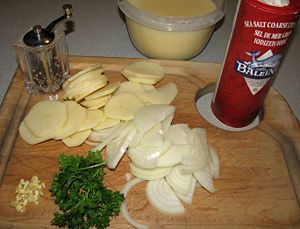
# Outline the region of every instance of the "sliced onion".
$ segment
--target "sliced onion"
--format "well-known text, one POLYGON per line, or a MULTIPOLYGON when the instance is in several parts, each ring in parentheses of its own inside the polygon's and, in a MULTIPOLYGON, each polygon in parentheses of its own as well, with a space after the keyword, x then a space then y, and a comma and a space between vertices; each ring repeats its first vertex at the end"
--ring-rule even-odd
POLYGON ((209 152, 211 156, 211 162, 209 166, 210 167, 210 171, 212 175, 213 178, 216 179, 219 177, 220 164, 220 160, 218 155, 217 153, 211 145, 209 145, 208 148, 209 152))
POLYGON ((127 135, 121 137, 114 140, 107 145, 106 150, 106 160, 108 168, 113 169, 115 169, 117 165, 123 156, 129 144, 136 132, 136 129, 133 127, 127 135))
POLYGON ((133 163, 139 167, 145 169, 154 169, 157 165, 157 164, 159 157, 167 151, 171 145, 172 144, 168 141, 164 141, 162 145, 158 146, 149 146, 147 147, 140 144, 136 147, 129 147, 128 151, 128 155, 133 163))
POLYGON ((170 114, 166 119, 161 122, 162 128, 164 133, 168 133, 167 132, 169 129, 173 120, 174 116, 174 114, 170 114))
MULTIPOLYGON (((123 216, 127 221, 129 223, 133 226, 139 229, 147 229, 148 227, 147 225, 141 224, 133 220, 130 216, 126 206, 125 202, 123 202, 121 208, 121 213, 123 216)), ((126 183, 126 184, 121 192, 122 193, 124 194, 124 197, 126 197, 129 191, 133 186, 142 182, 144 180, 137 178, 136 178, 132 180, 126 183)))
POLYGON ((171 171, 172 167, 159 168, 151 169, 143 169, 138 167, 132 163, 129 164, 131 171, 131 173, 137 177, 146 180, 153 180, 162 178, 167 175, 171 171))
POLYGON ((162 129, 161 123, 158 123, 152 128, 144 134, 140 141, 140 144, 144 146, 158 147, 162 145, 164 142, 163 130, 162 129))
POLYGON ((156 104, 154 105, 149 105, 145 106, 137 111, 134 116, 133 121, 136 126, 138 130, 142 135, 152 128, 157 124, 161 122, 167 118, 171 115, 174 115, 175 111, 175 107, 170 105, 156 104))
POLYGON ((169 149, 163 154, 159 157, 157 163, 157 167, 166 167, 173 166, 180 163, 182 159, 183 156, 186 155, 190 154, 191 149, 192 151, 192 147, 190 144, 187 144, 183 145, 171 145, 169 149))
POLYGON ((121 122, 121 125, 119 125, 119 128, 118 128, 110 135, 96 147, 93 149, 94 151, 98 150, 100 151, 105 147, 113 140, 116 138, 120 137, 123 134, 127 134, 133 127, 134 126, 130 125, 130 122, 121 122))
POLYGON ((192 180, 191 189, 190 187, 190 192, 186 193, 184 193, 176 192, 176 194, 180 200, 181 200, 185 203, 189 204, 190 205, 192 204, 193 198, 197 183, 196 179, 195 178, 192 180))
POLYGON ((131 146, 135 147, 139 145, 146 132, 147 132, 153 128, 157 125, 161 125, 163 134, 168 128, 168 127, 172 121, 174 116, 175 111, 175 107, 168 105, 159 104, 153 105, 154 104, 150 105, 147 105, 137 111, 134 117, 133 121, 137 129, 138 129, 137 134, 130 144, 131 146))
POLYGON ((100 142, 98 142, 92 141, 87 139, 86 141, 85 139, 85 143, 91 146, 96 146, 100 144, 100 142))
POLYGON ((209 157, 207 139, 205 130, 201 128, 195 128, 190 131, 190 133, 188 137, 189 142, 193 145, 193 149, 190 155, 186 156, 183 157, 181 163, 185 166, 184 168, 184 172, 188 173, 192 173, 208 166, 209 162, 209 157))
POLYGON ((166 133, 165 137, 174 144, 180 145, 187 144, 188 142, 188 136, 191 130, 188 126, 187 124, 173 124, 175 125, 171 125, 166 133))
POLYGON ((207 167, 205 168, 200 170, 193 173, 194 176, 201 186, 211 193, 214 193, 215 191, 215 187, 214 187, 212 175, 211 175, 209 167, 207 167))
POLYGON ((104 141, 118 129, 124 123, 120 122, 118 125, 110 127, 100 130, 97 131, 95 130, 92 131, 88 139, 88 140, 101 142, 104 141))
POLYGON ((193 197, 196 185, 196 181, 195 177, 191 174, 183 174, 180 169, 182 166, 178 165, 180 166, 174 166, 168 175, 165 177, 167 182, 177 195, 182 201, 188 204, 191 204, 192 202, 193 197))
POLYGON ((166 179, 162 178, 160 179, 148 181, 146 189, 146 193, 149 201, 152 206, 158 210, 164 213, 168 214, 177 215, 185 213, 185 209, 176 195, 165 180, 166 179))

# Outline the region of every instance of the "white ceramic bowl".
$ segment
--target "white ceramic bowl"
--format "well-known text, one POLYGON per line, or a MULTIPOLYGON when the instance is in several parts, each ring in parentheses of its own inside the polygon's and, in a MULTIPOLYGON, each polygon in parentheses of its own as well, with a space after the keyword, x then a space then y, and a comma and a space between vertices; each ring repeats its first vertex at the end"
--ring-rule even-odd
POLYGON ((118 6, 125 16, 128 31, 133 45, 144 55, 150 58, 161 59, 182 60, 191 59, 200 53, 204 48, 209 40, 214 28, 215 24, 225 16, 225 0, 212 0, 217 7, 214 11, 203 16, 198 16, 188 17, 182 16, 178 17, 170 16, 161 16, 144 11, 141 10, 134 6, 127 0, 118 0, 118 6))

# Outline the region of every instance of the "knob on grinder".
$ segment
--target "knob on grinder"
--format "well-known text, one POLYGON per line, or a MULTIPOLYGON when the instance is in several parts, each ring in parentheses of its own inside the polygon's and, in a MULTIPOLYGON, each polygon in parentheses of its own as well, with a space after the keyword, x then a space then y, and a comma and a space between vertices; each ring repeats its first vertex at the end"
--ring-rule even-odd
POLYGON ((60 22, 65 19, 71 18, 73 13, 72 9, 72 5, 68 4, 67 4, 63 6, 64 11, 64 15, 56 19, 49 24, 46 28, 42 28, 40 25, 36 25, 32 27, 32 30, 31 30, 24 35, 23 40, 25 44, 31 47, 35 47, 48 44, 54 40, 55 35, 53 31, 54 27, 60 22))

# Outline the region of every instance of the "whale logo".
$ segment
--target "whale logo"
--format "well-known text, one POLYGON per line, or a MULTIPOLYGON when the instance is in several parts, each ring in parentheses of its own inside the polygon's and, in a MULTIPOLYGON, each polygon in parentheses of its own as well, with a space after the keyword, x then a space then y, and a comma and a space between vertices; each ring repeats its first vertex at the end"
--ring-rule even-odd
POLYGON ((260 56, 261 51, 247 52, 245 53, 251 57, 250 61, 241 60, 241 59, 236 60, 234 68, 239 73, 243 76, 246 82, 248 87, 253 95, 260 91, 263 87, 270 79, 276 72, 281 59, 282 55, 278 54, 274 55, 271 50, 269 50, 260 56))

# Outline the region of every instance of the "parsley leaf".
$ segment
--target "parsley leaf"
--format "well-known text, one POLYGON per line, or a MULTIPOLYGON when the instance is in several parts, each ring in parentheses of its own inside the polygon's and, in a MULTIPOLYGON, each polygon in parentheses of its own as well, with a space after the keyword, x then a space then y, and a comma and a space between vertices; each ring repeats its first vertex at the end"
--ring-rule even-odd
POLYGON ((76 228, 88 228, 92 227, 101 228, 106 228, 109 224, 112 217, 119 215, 122 202, 124 201, 124 195, 117 191, 115 192, 106 188, 103 183, 104 176, 105 174, 103 168, 105 164, 99 151, 88 151, 88 154, 86 158, 76 155, 67 155, 61 154, 59 157, 59 164, 60 172, 54 176, 53 181, 49 190, 54 198, 54 202, 59 206, 60 212, 55 212, 51 224, 61 227, 76 228))

